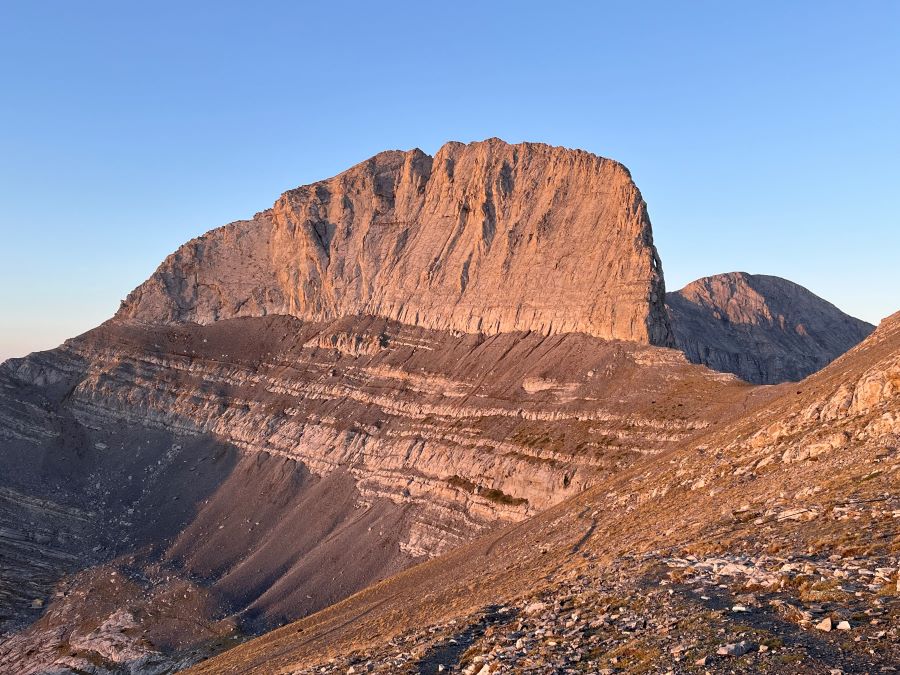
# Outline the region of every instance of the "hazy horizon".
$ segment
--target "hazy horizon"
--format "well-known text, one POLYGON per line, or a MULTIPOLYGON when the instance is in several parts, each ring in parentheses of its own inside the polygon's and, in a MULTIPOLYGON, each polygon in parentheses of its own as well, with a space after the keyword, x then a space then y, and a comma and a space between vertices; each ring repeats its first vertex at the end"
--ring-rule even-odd
POLYGON ((900 81, 900 5, 884 2, 854 8, 837 3, 758 3, 746 9, 702 2, 683 7, 654 3, 590 6, 560 4, 551 15, 519 3, 446 7, 334 5, 305 9, 271 2, 266 13, 225 5, 130 7, 110 3, 23 5, 0 8, 2 66, 0 228, 5 243, 0 274, 0 360, 53 346, 110 318, 121 300, 182 243, 212 228, 266 209, 285 190, 328 177, 382 150, 418 147, 432 154, 448 140, 472 141, 494 136, 581 148, 620 161, 629 168, 648 205, 669 291, 700 277, 731 270, 780 276, 803 285, 844 311, 873 323, 900 309, 896 252, 900 247, 900 218, 897 206, 900 94, 890 83, 900 81), (352 11, 360 20, 340 23, 352 11))

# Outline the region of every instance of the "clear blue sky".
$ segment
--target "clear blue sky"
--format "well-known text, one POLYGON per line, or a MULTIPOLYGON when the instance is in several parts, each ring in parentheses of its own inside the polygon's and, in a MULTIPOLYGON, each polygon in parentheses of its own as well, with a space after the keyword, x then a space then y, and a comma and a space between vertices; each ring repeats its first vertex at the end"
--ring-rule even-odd
POLYGON ((433 153, 447 139, 467 141, 496 136, 583 148, 622 161, 630 168, 647 201, 670 290, 703 275, 734 270, 781 275, 799 282, 851 313, 874 322, 900 307, 900 2, 889 2, 471 2, 436 3, 252 2, 52 2, 7 0, 0 10, 0 359, 51 346, 110 317, 123 297, 181 243, 203 231, 266 208, 286 189, 334 174, 382 149, 417 147, 433 153))

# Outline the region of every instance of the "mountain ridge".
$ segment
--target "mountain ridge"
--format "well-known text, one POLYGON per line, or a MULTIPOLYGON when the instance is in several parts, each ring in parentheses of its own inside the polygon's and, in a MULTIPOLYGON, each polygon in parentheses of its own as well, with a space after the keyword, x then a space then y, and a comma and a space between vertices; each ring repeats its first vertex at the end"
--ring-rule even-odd
POLYGON ((800 380, 822 368, 835 358, 860 342, 876 328, 872 325, 848 315, 802 286, 776 276, 732 272, 701 278, 690 283, 680 290, 667 293, 666 300, 677 347, 685 353, 689 360, 725 372, 731 372, 752 383, 765 384, 800 380))
MULTIPOLYGON (((623 165, 582 151, 490 139, 476 144, 448 143, 432 158, 417 150, 383 152, 332 178, 285 192, 272 208, 194 238, 167 258, 106 323, 51 350, 0 364, 0 553, 8 563, 0 571, 0 668, 18 672, 163 673, 182 668, 290 620, 312 615, 299 629, 323 637, 316 654, 292 652, 297 626, 277 632, 278 657, 348 673, 343 628, 365 634, 378 659, 375 672, 431 672, 453 645, 478 640, 481 618, 446 644, 428 646, 417 631, 436 615, 449 620, 433 633, 452 635, 456 621, 469 626, 469 609, 500 621, 477 584, 486 572, 496 601, 520 602, 512 588, 557 593, 541 581, 570 571, 571 558, 599 566, 598 587, 615 578, 632 594, 634 546, 670 565, 671 547, 720 523, 710 510, 746 513, 739 498, 782 504, 771 492, 774 471, 807 502, 798 481, 826 477, 815 469, 843 465, 858 473, 877 442, 889 443, 896 426, 892 406, 900 385, 890 358, 895 345, 894 319, 805 383, 760 387, 693 363, 672 346, 679 335, 751 356, 756 344, 740 334, 709 340, 722 316, 756 326, 777 354, 821 355, 821 344, 780 339, 785 327, 812 326, 825 301, 808 302, 787 313, 768 301, 785 293, 712 293, 751 276, 740 273, 696 281, 694 324, 667 306, 663 276, 643 198, 623 165), (396 639, 412 636, 424 650, 414 665, 389 654, 396 639), (343 613, 360 602, 374 623, 343 613), (522 572, 510 586, 503 579, 508 570, 522 572), (394 603, 413 594, 421 605, 394 603)), ((212 662, 210 668, 272 670, 255 650, 266 638, 212 662)), ((639 582, 650 588, 662 578, 655 572, 639 582)), ((888 479, 865 479, 868 492, 888 479)), ((526 606, 502 609, 524 618, 526 606)))

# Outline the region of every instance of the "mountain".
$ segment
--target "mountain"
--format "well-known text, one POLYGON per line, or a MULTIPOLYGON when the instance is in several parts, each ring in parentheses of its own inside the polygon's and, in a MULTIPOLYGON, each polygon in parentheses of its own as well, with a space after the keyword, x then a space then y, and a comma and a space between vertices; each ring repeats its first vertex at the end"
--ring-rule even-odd
POLYGON ((193 668, 190 673, 290 672, 299 675, 310 673, 462 672, 467 673, 569 672, 852 673, 893 671, 900 660, 900 583, 896 525, 900 499, 895 487, 900 467, 900 313, 888 318, 861 345, 797 387, 786 387, 770 402, 667 453, 649 458, 527 521, 492 532, 436 560, 415 567, 304 620, 289 625, 193 668))
POLYGON ((734 373, 748 382, 766 384, 800 380, 817 371, 861 341, 872 332, 874 326, 845 314, 836 307, 795 283, 776 277, 735 272, 703 278, 665 296, 677 347, 692 361, 720 371, 734 373))
MULTIPOLYGON (((298 618, 312 617, 292 632, 272 634, 280 646, 265 653, 301 666, 333 657, 345 673, 354 644, 384 657, 404 632, 413 637, 442 617, 435 639, 479 613, 491 620, 519 610, 491 606, 531 592, 552 593, 544 579, 570 573, 572 559, 592 564, 648 545, 671 548, 720 522, 712 517, 744 491, 774 503, 775 478, 752 482, 763 467, 806 473, 811 460, 829 461, 815 443, 856 448, 856 426, 840 445, 837 417, 866 397, 888 396, 879 439, 892 432, 893 371, 880 366, 858 387, 854 371, 893 351, 893 332, 883 329, 810 381, 832 383, 844 398, 798 419, 789 411, 827 398, 824 385, 759 387, 690 362, 674 343, 661 268, 643 200, 624 166, 581 151, 492 140, 467 145, 448 143, 432 159, 419 151, 382 153, 332 179, 285 193, 271 210, 210 232, 178 249, 104 324, 51 350, 0 364, 0 672, 166 673, 188 666, 298 618), (823 440, 799 425, 829 430, 823 440)), ((271 671, 252 642, 210 668, 271 671)), ((425 668, 489 632, 478 622, 427 656, 425 668)), ((637 583, 631 567, 592 567, 598 587, 618 579, 624 592, 637 583)), ((392 673, 399 657, 386 656, 377 667, 392 673)), ((863 480, 866 494, 889 477, 863 480)), ((804 326, 816 307, 801 305, 804 326)))
POLYGON ((646 206, 627 169, 618 163, 581 151, 530 143, 511 145, 494 139, 470 144, 447 143, 432 158, 418 150, 384 152, 331 179, 284 193, 270 210, 213 231, 184 245, 126 300, 117 317, 153 323, 190 321, 205 324, 221 319, 282 314, 310 321, 326 321, 348 316, 372 315, 427 328, 492 334, 525 330, 551 334, 570 332, 663 345, 670 345, 661 265, 653 243, 646 206))
POLYGON ((439 555, 499 524, 522 521, 645 456, 662 451, 760 398, 735 379, 696 368, 675 351, 654 345, 671 343, 661 270, 642 198, 622 165, 579 151, 493 141, 446 145, 433 160, 419 151, 383 153, 331 180, 289 192, 270 211, 211 232, 183 247, 127 299, 114 319, 52 351, 8 361, 0 369, 0 480, 5 568, 0 576, 6 643, 0 649, 1 668, 30 673, 50 668, 166 670, 293 618, 309 614, 421 560, 439 555))

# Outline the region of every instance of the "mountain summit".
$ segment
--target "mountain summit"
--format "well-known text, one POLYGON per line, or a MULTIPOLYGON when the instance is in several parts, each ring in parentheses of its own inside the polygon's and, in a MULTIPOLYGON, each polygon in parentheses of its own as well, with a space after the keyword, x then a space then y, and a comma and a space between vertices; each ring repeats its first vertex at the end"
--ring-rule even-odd
POLYGON ((153 276, 130 295, 117 316, 149 323, 212 322, 221 319, 279 314, 317 321, 370 314, 421 327, 493 334, 514 331, 534 331, 546 334, 572 332, 666 346, 673 344, 666 314, 662 268, 653 241, 646 205, 625 166, 583 151, 532 143, 508 144, 496 138, 469 144, 448 142, 432 158, 419 150, 383 152, 332 178, 284 193, 270 210, 212 231, 188 243, 166 259, 153 276))
POLYGON ((868 336, 876 327, 851 316, 799 285, 780 277, 733 272, 699 279, 679 290, 667 294, 667 303, 677 345, 692 362, 706 365, 716 370, 731 372, 752 383, 767 384, 799 380, 819 370, 868 336))

